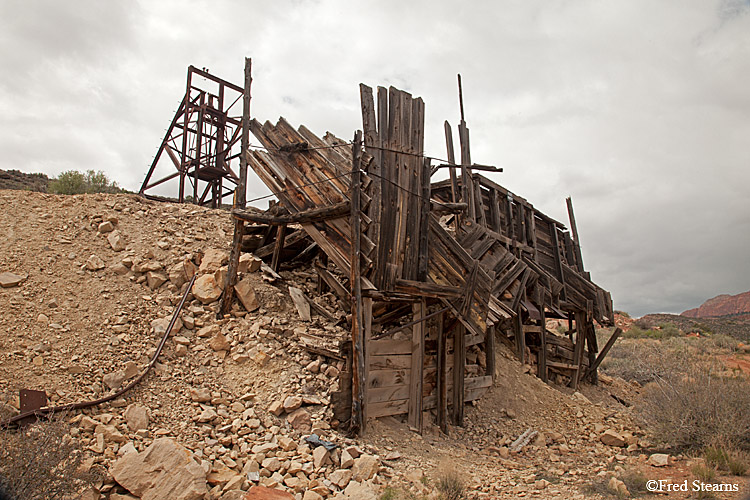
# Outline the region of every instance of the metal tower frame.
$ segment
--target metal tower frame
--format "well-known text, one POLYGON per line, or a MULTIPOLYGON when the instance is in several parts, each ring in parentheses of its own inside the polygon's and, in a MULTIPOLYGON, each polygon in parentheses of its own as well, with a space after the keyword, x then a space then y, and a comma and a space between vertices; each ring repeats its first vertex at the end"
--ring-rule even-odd
POLYGON ((242 127, 242 104, 243 88, 210 74, 207 69, 199 70, 192 65, 188 67, 186 93, 168 129, 139 191, 146 198, 162 201, 176 201, 174 199, 147 192, 166 182, 179 178, 179 188, 176 198, 181 204, 187 201, 202 205, 209 205, 215 208, 220 206, 223 198, 232 195, 239 181, 239 176, 231 169, 230 161, 240 156, 239 145, 242 127), (160 162, 170 163, 176 171, 159 179, 151 180, 160 162), (192 187, 192 193, 186 195, 186 187, 192 187), (204 89, 206 85, 215 87, 210 90, 204 89))

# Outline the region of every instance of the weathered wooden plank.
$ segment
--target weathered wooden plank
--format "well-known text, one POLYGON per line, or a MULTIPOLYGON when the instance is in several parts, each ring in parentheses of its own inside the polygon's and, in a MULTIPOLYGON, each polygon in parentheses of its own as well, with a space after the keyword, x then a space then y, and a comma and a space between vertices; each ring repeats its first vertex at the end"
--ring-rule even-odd
POLYGON ((282 225, 298 223, 321 222, 331 219, 343 217, 349 215, 350 209, 350 203, 348 200, 328 206, 318 207, 286 215, 275 216, 238 209, 233 209, 231 213, 234 218, 245 221, 263 224, 282 225))
MULTIPOLYGON (((411 354, 374 355, 370 351, 369 358, 369 368, 373 370, 388 369, 411 369, 411 354)), ((371 343, 376 341, 371 340, 369 346, 372 351, 371 343)))
POLYGON ((410 389, 408 385, 396 385, 398 386, 370 388, 368 390, 368 407, 374 403, 384 403, 390 401, 409 399, 409 395, 410 389))
POLYGON ((410 354, 411 354, 411 340, 372 340, 370 343, 371 354, 375 355, 410 354))
POLYGON ((596 371, 604 358, 612 347, 617 339, 622 334, 622 330, 618 326, 615 330, 605 345, 599 353, 594 362, 594 363, 589 366, 588 372, 590 373, 596 371))
POLYGON ((418 320, 426 315, 426 304, 424 300, 413 304, 412 308, 414 321, 418 321, 412 326, 411 359, 411 375, 409 395, 410 405, 409 403, 408 423, 411 427, 417 429, 421 434, 422 426, 422 397, 424 362, 424 350, 425 322, 418 320))
POLYGON ((286 235, 286 225, 285 224, 277 226, 277 232, 276 241, 272 258, 271 268, 275 271, 278 271, 280 262, 281 253, 284 247, 284 242, 286 235))
POLYGON ((437 423, 443 433, 447 433, 447 353, 445 323, 445 312, 439 316, 438 325, 437 370, 437 423))
MULTIPOLYGON (((237 219, 234 223, 234 233, 228 266, 219 309, 219 317, 229 313, 234 295, 234 286, 236 282, 244 228, 244 222, 237 219)), ((245 58, 243 102, 241 148, 243 152, 249 149, 251 82, 252 82, 251 71, 252 62, 250 58, 245 58)), ((248 165, 246 157, 243 153, 240 157, 240 176, 235 192, 234 209, 244 209, 246 204, 247 174, 248 165)), ((180 189, 180 203, 184 193, 181 184, 180 189)), ((188 95, 185 95, 185 105, 187 105, 188 95)), ((187 112, 184 119, 187 123, 187 112)), ((195 186, 199 182, 195 178, 195 186)), ((188 140, 184 140, 185 146, 188 140)))
POLYGON ((402 400, 396 400, 378 403, 370 403, 368 410, 368 414, 370 418, 376 418, 407 413, 409 400, 407 398, 402 400))
POLYGON ((454 425, 463 426, 464 408, 464 378, 465 356, 464 340, 465 336, 465 328, 463 323, 459 323, 453 330, 454 348, 454 359, 453 382, 454 391, 452 405, 452 417, 454 425))
POLYGON ((540 332, 540 346, 538 354, 538 376, 543 382, 547 382, 548 378, 547 359, 547 339, 546 320, 544 308, 544 304, 541 304, 539 308, 541 315, 541 319, 539 322, 541 327, 540 332))
POLYGON ((351 334, 353 351, 352 360, 352 408, 351 431, 357 434, 365 430, 366 422, 364 415, 364 409, 367 399, 367 386, 369 382, 365 360, 365 339, 360 265, 361 259, 360 196, 360 156, 362 144, 361 132, 357 131, 354 135, 351 189, 351 259, 350 279, 352 302, 352 330, 351 334))
POLYGON ((409 385, 411 378, 411 373, 410 369, 402 369, 398 370, 370 370, 368 375, 367 384, 366 384, 368 388, 382 387, 389 387, 406 384, 409 385))

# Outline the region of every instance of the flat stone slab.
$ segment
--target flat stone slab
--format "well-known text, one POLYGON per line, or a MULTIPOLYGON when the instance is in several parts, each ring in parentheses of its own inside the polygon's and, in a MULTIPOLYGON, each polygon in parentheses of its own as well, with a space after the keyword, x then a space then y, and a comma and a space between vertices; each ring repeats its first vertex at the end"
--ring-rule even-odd
POLYGON ((0 275, 0 286, 3 288, 9 288, 17 286, 28 278, 28 275, 19 275, 14 273, 8 272, 2 272, 0 275))

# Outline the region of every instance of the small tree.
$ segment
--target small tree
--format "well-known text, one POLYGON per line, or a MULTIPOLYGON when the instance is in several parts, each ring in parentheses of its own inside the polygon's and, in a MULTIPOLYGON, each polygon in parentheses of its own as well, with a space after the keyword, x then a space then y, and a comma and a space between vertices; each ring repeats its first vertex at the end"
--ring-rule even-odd
POLYGON ((68 195, 90 193, 117 193, 122 191, 118 186, 116 182, 110 181, 104 172, 100 171, 89 170, 85 174, 74 170, 70 170, 62 173, 54 180, 50 184, 49 188, 50 192, 57 194, 64 194, 68 195))

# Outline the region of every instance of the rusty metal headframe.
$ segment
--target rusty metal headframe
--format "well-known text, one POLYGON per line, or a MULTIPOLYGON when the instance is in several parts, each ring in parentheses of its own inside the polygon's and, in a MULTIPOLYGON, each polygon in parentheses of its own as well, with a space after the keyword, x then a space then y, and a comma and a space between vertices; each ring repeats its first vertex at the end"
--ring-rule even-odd
POLYGON ((224 197, 232 195, 239 180, 238 175, 230 168, 230 162, 239 156, 243 88, 210 74, 206 69, 200 70, 191 65, 188 69, 186 93, 167 131, 138 193, 150 199, 177 201, 181 203, 188 201, 198 204, 218 207, 224 197), (161 196, 149 191, 165 182, 179 180, 179 187, 176 195, 161 196), (175 171, 154 180, 156 170, 169 172, 173 167, 175 171), (166 169, 160 166, 166 164, 166 169))

